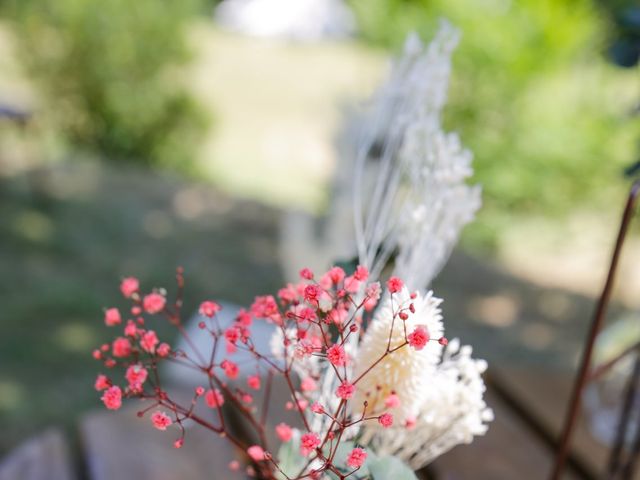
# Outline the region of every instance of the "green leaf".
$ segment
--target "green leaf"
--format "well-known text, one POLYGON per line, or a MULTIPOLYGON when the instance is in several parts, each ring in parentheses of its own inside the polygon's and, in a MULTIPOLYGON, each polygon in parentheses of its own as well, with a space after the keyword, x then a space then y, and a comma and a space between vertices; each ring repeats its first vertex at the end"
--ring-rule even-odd
POLYGON ((388 456, 377 459, 373 459, 368 462, 368 468, 374 480, 385 480, 389 479, 398 480, 417 480, 417 477, 409 466, 396 457, 388 456))

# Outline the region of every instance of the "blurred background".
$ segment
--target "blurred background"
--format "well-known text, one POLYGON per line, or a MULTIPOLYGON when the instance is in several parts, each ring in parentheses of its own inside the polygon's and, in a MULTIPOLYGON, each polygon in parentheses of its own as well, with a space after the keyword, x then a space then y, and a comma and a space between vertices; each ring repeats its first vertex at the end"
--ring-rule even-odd
MULTIPOLYGON (((333 180, 341 171, 340 140, 348 129, 349 112, 369 97, 388 71, 390 55, 398 53, 409 30, 430 40, 440 18, 447 18, 464 34, 455 56, 445 127, 459 132, 465 145, 474 152, 475 182, 482 184, 484 206, 434 287, 443 298, 447 332, 475 346, 477 357, 568 372, 574 365, 605 272, 619 216, 640 151, 640 74, 640 9, 633 0, 359 0, 317 2, 178 0, 0 0, 0 393, 0 455, 46 425, 57 424, 72 428, 79 415, 99 405, 92 385, 97 369, 89 352, 108 338, 102 320, 102 308, 120 303, 117 285, 123 275, 137 275, 146 289, 157 286, 173 287, 176 265, 186 267, 187 306, 209 297, 246 304, 259 293, 272 292, 290 277, 292 254, 282 247, 283 225, 291 214, 321 221, 330 204, 333 180)), ((615 295, 614 317, 629 318, 638 309, 640 240, 636 226, 626 250, 615 295)))

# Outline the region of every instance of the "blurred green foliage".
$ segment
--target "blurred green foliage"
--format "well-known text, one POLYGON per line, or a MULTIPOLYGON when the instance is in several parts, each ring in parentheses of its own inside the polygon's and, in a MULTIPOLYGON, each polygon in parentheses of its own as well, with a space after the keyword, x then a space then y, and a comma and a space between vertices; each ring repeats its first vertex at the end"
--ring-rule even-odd
POLYGON ((18 0, 11 8, 20 50, 20 57, 39 87, 46 107, 45 116, 52 119, 58 133, 74 147, 80 147, 113 161, 127 161, 191 170, 199 138, 206 128, 207 118, 181 84, 180 68, 190 59, 185 37, 186 26, 197 7, 195 0, 18 0))
POLYGON ((454 57, 454 69, 445 122, 449 128, 460 131, 463 140, 475 153, 476 180, 482 183, 484 191, 482 218, 469 232, 475 245, 491 246, 499 232, 511 222, 513 213, 561 218, 571 210, 593 207, 611 198, 612 192, 620 189, 623 167, 633 160, 638 123, 625 118, 632 104, 637 86, 637 76, 607 64, 605 56, 608 22, 593 0, 351 0, 364 38, 380 46, 398 49, 408 31, 417 30, 425 40, 431 38, 440 18, 446 18, 463 31, 461 43, 454 57))

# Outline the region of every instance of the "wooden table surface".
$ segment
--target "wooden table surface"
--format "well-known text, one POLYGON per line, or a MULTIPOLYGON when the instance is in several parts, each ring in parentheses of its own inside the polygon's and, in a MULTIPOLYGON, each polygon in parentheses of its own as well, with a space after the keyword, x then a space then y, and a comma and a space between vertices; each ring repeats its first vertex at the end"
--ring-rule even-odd
MULTIPOLYGON (((102 411, 88 415, 80 420, 78 445, 72 446, 58 430, 49 430, 20 446, 0 464, 0 480, 167 480, 242 479, 245 475, 228 470, 228 463, 239 456, 228 442, 200 428, 189 429, 184 447, 178 451, 173 446, 173 432, 158 432, 149 422, 138 419, 133 408, 117 412, 102 411)), ((428 469, 428 475, 439 480, 539 480, 548 477, 553 451, 548 439, 557 437, 571 385, 571 376, 526 370, 494 369, 488 375, 487 403, 495 410, 495 417, 486 436, 477 438, 471 445, 458 446, 435 461, 428 469)), ((592 438, 583 421, 574 438, 573 460, 583 471, 567 471, 565 479, 598 478, 606 459, 607 450, 592 438)))

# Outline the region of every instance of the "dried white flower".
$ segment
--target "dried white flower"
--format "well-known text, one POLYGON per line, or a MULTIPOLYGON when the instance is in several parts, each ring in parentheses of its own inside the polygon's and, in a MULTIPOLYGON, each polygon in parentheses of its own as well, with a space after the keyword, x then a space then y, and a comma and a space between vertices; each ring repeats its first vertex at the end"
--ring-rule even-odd
POLYGON ((420 393, 422 406, 415 417, 415 426, 409 429, 400 424, 384 430, 375 424, 367 424, 362 436, 362 441, 368 441, 370 446, 380 455, 389 454, 395 455, 406 461, 415 469, 419 469, 458 444, 470 443, 474 436, 484 434, 488 428, 486 424, 493 419, 493 412, 486 404, 483 398, 485 387, 481 374, 486 370, 486 361, 471 359, 471 347, 467 346, 460 347, 459 341, 454 338, 444 350, 442 361, 437 367, 425 380, 425 389, 420 393))
MULTIPOLYGON (((352 405, 355 410, 361 412, 364 400, 368 402, 367 411, 373 414, 386 411, 385 401, 391 393, 395 393, 401 402, 398 407, 388 410, 394 415, 395 421, 404 424, 407 418, 418 415, 425 401, 424 391, 431 388, 430 379, 433 375, 441 358, 442 346, 435 341, 431 341, 420 351, 405 346, 388 355, 372 369, 365 374, 358 384, 352 405)), ((429 292, 425 295, 419 295, 411 301, 409 291, 405 288, 400 292, 388 298, 379 306, 374 318, 364 334, 355 359, 354 378, 358 378, 372 365, 387 352, 388 348, 392 350, 405 343, 406 335, 410 333, 418 326, 423 326, 433 338, 437 339, 443 336, 442 316, 439 306, 441 301, 429 292), (405 322, 398 317, 397 313, 400 307, 408 308, 410 303, 414 303, 415 311, 405 322)))
POLYGON ((360 263, 369 267, 374 278, 379 276, 395 252, 395 273, 414 288, 426 288, 447 260, 463 226, 471 220, 480 205, 480 188, 466 185, 465 180, 473 174, 471 166, 472 154, 462 146, 457 134, 443 132, 440 116, 445 103, 451 66, 451 54, 458 41, 458 32, 447 23, 443 23, 434 40, 425 48, 416 35, 410 35, 405 45, 404 54, 395 65, 389 80, 376 94, 368 119, 363 126, 363 134, 357 154, 355 170, 354 213, 356 236, 360 263))

